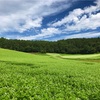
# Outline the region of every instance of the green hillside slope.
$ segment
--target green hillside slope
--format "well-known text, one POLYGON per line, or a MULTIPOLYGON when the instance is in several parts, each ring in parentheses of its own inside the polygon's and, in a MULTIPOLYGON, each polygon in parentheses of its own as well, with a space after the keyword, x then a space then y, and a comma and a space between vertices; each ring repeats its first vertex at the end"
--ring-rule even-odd
MULTIPOLYGON (((20 52, 2 49, 0 49, 0 100, 100 100, 100 62, 95 62, 75 60, 67 59, 63 59, 63 56, 65 57, 67 55, 53 54, 43 54, 31 54, 20 52), (59 55, 62 56, 62 57, 59 57, 59 55)), ((92 57, 93 56, 89 57, 92 58, 92 57)), ((95 56, 95 57, 99 58, 96 56, 95 56)))

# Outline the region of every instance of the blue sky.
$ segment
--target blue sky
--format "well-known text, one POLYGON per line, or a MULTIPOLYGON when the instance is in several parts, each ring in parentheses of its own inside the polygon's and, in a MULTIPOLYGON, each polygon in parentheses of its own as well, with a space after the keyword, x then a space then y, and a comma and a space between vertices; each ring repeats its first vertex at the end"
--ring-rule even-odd
POLYGON ((100 37, 100 0, 0 0, 0 37, 4 37, 10 39, 32 40, 45 40, 54 41, 62 39, 77 38, 83 38, 100 37))

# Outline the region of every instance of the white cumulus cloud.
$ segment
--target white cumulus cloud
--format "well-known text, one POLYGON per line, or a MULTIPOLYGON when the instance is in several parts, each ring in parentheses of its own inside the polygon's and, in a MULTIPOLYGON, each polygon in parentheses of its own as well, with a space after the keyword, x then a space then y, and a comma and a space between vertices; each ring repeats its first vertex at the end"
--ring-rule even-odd
POLYGON ((16 39, 29 40, 36 39, 40 39, 50 37, 56 34, 60 34, 60 30, 56 28, 46 28, 48 29, 44 28, 46 29, 42 29, 40 34, 35 35, 33 36, 23 37, 19 37, 16 39))
POLYGON ((71 2, 68 2, 71 0, 0 0, 0 31, 1 33, 5 32, 14 31, 21 32, 21 33, 25 31, 34 27, 34 28, 37 27, 35 28, 41 27, 42 23, 43 17, 46 16, 60 12, 60 11, 68 8, 69 6, 70 8, 71 2), (60 6, 61 2, 63 5, 64 6, 60 6))
POLYGON ((67 31, 78 31, 91 29, 95 29, 99 27, 100 27, 100 2, 99 0, 96 2, 96 6, 92 6, 86 7, 83 9, 79 8, 75 9, 68 14, 70 15, 68 15, 62 19, 58 21, 51 24, 49 24, 49 26, 54 27, 62 26, 65 27, 66 32, 67 31))
POLYGON ((70 13, 60 20, 56 20, 50 23, 47 24, 49 25, 45 28, 42 27, 43 23, 43 19, 47 16, 54 14, 56 14, 68 8, 72 5, 73 1, 74 2, 79 0, 0 0, 0 33, 2 33, 14 31, 21 33, 22 33, 32 28, 34 29, 35 27, 38 31, 38 34, 37 32, 35 36, 33 32, 33 35, 25 37, 18 36, 17 39, 22 39, 26 40, 39 39, 50 37, 51 37, 58 34, 68 34, 71 36, 66 37, 64 38, 78 37, 82 37, 82 36, 86 37, 90 37, 89 35, 95 36, 99 36, 100 34, 99 32, 95 32, 91 33, 92 32, 87 33, 77 34, 76 32, 80 32, 86 30, 94 30, 100 27, 100 0, 94 0, 96 1, 94 7, 93 5, 86 7, 83 9, 79 8, 75 9, 74 10, 69 12, 70 13), (75 32, 75 33, 76 34, 72 35, 69 34, 71 33, 75 32))
POLYGON ((76 34, 70 35, 65 37, 64 39, 75 38, 91 38, 100 36, 100 32, 97 32, 93 31, 95 32, 88 32, 76 34))

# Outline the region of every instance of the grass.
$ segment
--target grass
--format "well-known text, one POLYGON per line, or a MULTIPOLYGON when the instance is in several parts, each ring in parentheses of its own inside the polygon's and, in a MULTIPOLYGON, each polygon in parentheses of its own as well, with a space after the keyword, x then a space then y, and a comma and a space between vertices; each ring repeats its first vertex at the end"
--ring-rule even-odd
POLYGON ((14 51, 2 49, 0 49, 0 100, 100 100, 100 54, 90 55, 74 55, 48 54, 31 54, 14 51), (91 61, 96 59, 99 62, 95 62, 91 61))
POLYGON ((86 55, 75 54, 71 55, 73 54, 60 54, 52 53, 48 53, 46 54, 54 57, 58 57, 68 59, 99 59, 100 61, 100 54, 84 54, 86 55))

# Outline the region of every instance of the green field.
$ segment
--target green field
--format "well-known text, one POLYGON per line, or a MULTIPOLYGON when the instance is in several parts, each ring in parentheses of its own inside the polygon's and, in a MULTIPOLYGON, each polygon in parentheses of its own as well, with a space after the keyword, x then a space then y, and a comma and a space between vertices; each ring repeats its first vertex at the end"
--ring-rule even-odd
POLYGON ((86 55, 76 55, 58 54, 49 54, 51 53, 43 54, 31 54, 14 51, 2 49, 0 49, 0 100, 100 100, 100 54, 86 55))

